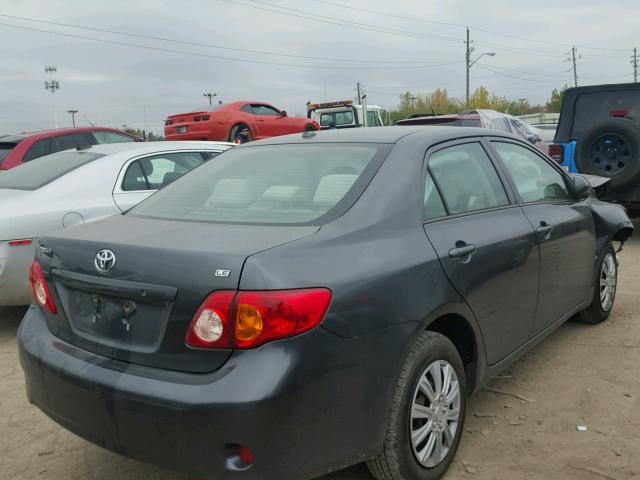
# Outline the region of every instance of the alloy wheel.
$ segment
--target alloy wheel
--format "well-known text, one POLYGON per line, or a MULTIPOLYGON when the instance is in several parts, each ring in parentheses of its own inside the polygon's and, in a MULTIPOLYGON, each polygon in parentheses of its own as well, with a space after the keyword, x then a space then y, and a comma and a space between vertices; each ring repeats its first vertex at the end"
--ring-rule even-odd
POLYGON ((617 278, 617 264, 613 254, 607 253, 603 260, 600 275, 600 281, 599 285, 600 291, 600 300, 602 311, 609 311, 612 307, 616 288, 617 278))
POLYGON ((409 430, 413 452, 416 458, 421 465, 428 468, 433 468, 443 461, 453 444, 458 427, 460 417, 461 395, 458 377, 452 365, 443 360, 437 360, 427 367, 420 377, 414 392, 409 419, 409 430))

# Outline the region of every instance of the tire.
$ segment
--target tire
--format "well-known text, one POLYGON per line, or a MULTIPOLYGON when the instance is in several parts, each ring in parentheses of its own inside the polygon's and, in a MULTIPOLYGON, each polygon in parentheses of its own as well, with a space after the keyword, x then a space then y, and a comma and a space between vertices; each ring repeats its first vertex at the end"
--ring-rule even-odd
POLYGON ((304 128, 304 130, 305 132, 310 131, 316 131, 316 128, 311 124, 307 124, 304 128))
POLYGON ((640 128, 630 120, 622 118, 611 118, 590 128, 576 143, 575 159, 578 172, 611 178, 611 188, 616 189, 625 188, 640 183, 640 128))
MULTIPOLYGON (((433 332, 425 331, 418 338, 404 361, 392 400, 386 427, 383 451, 375 458, 367 463, 369 470, 377 480, 435 480, 441 478, 448 468, 456 453, 464 427, 467 391, 465 374, 461 359, 454 345, 443 335, 433 332), (441 379, 445 376, 443 369, 445 364, 449 371, 455 373, 458 388, 457 403, 453 401, 449 412, 458 411, 455 426, 453 420, 447 420, 443 416, 447 411, 438 404, 437 409, 431 412, 431 419, 423 418, 412 418, 414 401, 419 405, 434 406, 419 384, 419 380, 428 381, 432 393, 437 390, 432 373, 437 371, 441 379), (448 444, 448 449, 439 456, 429 452, 428 448, 432 437, 439 437, 448 444), (426 453, 424 464, 417 458, 420 453, 426 453), (447 443, 444 429, 448 429, 451 439, 447 443), (425 437, 419 441, 413 442, 412 436, 425 437), (427 427, 431 422, 431 429, 427 427), (445 421, 439 424, 439 420, 445 421)), ((455 387, 453 379, 450 383, 450 397, 455 387)))
POLYGON ((617 284, 617 276, 618 264, 615 251, 611 243, 609 243, 602 257, 599 261, 597 267, 597 283, 594 292, 592 302, 588 307, 577 314, 575 319, 581 322, 591 324, 598 324, 603 322, 609 318, 614 303, 617 284), (602 295, 605 290, 609 292, 609 297, 602 295))
POLYGON ((246 127, 249 131, 248 141, 252 141, 253 139, 250 128, 245 124, 241 123, 240 124, 234 125, 230 131, 228 141, 230 142, 234 142, 237 135, 239 131, 246 127))

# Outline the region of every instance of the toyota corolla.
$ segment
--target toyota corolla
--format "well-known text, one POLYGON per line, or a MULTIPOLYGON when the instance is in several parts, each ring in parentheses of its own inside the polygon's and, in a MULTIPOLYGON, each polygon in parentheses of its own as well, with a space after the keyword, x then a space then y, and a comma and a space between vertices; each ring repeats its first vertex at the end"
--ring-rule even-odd
POLYGON ((587 178, 568 175, 539 151, 515 137, 486 129, 392 127, 303 134, 249 144, 229 151, 178 180, 123 215, 43 236, 29 274, 34 297, 19 330, 20 355, 30 401, 61 425, 96 444, 128 456, 217 479, 304 479, 364 461, 378 480, 434 480, 444 475, 463 435, 467 396, 571 317, 593 324, 606 320, 614 305, 618 264, 612 241, 624 241, 634 230, 622 207, 600 202, 587 178))

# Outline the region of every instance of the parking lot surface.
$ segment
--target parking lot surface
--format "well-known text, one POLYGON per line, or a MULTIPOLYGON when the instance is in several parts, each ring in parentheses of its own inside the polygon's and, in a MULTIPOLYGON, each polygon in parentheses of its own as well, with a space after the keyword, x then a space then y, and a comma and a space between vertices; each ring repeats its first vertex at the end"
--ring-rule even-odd
MULTIPOLYGON (((491 480, 538 479, 614 480, 640 478, 640 374, 640 240, 631 240, 620 255, 621 265, 616 303, 611 318, 602 325, 592 326, 568 322, 470 400, 465 433, 457 456, 445 480, 470 478, 491 480)), ((16 334, 24 308, 0 309, 0 478, 17 480, 38 479, 114 479, 123 480, 144 479, 185 480, 190 477, 116 455, 86 442, 64 430, 27 402, 17 353, 16 334)), ((371 479, 363 465, 325 476, 321 480, 360 480, 371 479)))

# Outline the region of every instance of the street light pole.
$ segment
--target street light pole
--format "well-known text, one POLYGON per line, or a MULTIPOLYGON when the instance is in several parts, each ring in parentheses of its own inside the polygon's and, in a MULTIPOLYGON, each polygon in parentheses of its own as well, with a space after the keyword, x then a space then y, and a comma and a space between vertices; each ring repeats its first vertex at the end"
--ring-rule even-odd
POLYGON ((216 93, 212 93, 208 92, 209 93, 204 93, 203 96, 208 97, 210 106, 212 105, 212 101, 213 97, 216 97, 217 95, 216 93))
POLYGON ((471 46, 469 29, 467 26, 466 33, 466 54, 465 58, 466 68, 466 100, 465 102, 466 108, 469 108, 470 90, 470 69, 478 60, 484 56, 494 56, 497 54, 494 52, 485 52, 478 56, 475 60, 471 61, 471 55, 474 50, 471 46))
POLYGON ((415 102, 417 99, 417 97, 415 96, 413 96, 410 98, 411 102, 411 111, 413 115, 415 107, 415 102))
POLYGON ((71 110, 67 110, 67 114, 68 112, 72 117, 72 124, 75 129, 75 114, 79 112, 78 111, 77 109, 69 109, 71 110))

